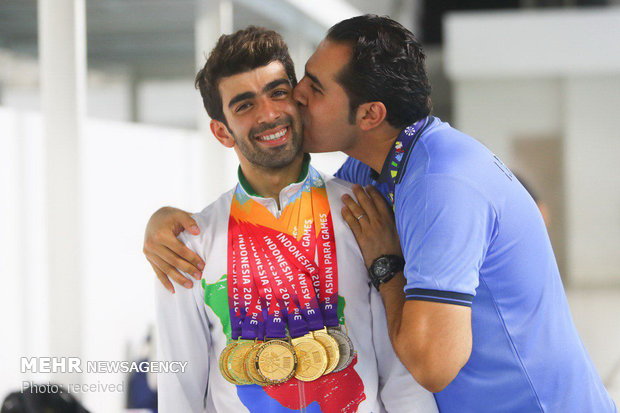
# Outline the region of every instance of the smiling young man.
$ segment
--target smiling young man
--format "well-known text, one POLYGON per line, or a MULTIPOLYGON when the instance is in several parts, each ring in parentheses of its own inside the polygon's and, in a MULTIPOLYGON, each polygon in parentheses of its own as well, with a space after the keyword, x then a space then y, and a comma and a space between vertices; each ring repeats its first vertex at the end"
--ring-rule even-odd
POLYGON ((157 285, 157 316, 160 359, 188 361, 186 372, 158 375, 159 411, 164 412, 219 412, 240 411, 283 413, 292 411, 333 412, 438 412, 433 396, 416 383, 396 356, 390 344, 381 296, 368 285, 365 266, 354 236, 340 215, 341 196, 351 192, 347 183, 315 171, 301 149, 302 127, 297 105, 292 98, 295 75, 287 47, 277 32, 252 27, 221 37, 195 80, 211 119, 211 131, 223 146, 234 149, 240 161, 238 185, 193 217, 201 235, 180 234, 182 242, 205 262, 200 282, 173 295, 157 285))
MULTIPOLYGON (((348 181, 373 187, 353 189, 358 201, 345 194, 342 213, 360 245, 372 281, 381 294, 386 310, 390 337, 398 356, 418 382, 434 393, 441 412, 612 412, 616 411, 576 332, 543 220, 532 198, 502 162, 480 143, 430 115, 430 88, 424 67, 424 53, 412 33, 390 18, 364 15, 334 25, 306 64, 306 73, 294 92, 301 109, 305 130, 304 150, 315 152, 341 150, 351 156, 336 175, 348 181), (393 207, 401 247, 396 241, 392 218, 378 190, 393 207)), ((147 231, 147 256, 152 260, 161 244, 153 247, 153 233, 172 239, 175 225, 191 229, 192 221, 180 211, 165 210, 155 215, 147 231)), ((171 265, 190 270, 201 262, 166 240, 182 257, 155 266, 160 279, 172 273, 171 265)))

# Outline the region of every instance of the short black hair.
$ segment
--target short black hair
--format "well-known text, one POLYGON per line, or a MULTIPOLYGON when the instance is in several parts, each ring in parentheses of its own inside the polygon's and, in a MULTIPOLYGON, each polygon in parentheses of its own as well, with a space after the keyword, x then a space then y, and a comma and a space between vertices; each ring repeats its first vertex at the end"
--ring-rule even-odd
POLYGON ((391 126, 401 129, 429 115, 431 110, 430 85, 425 67, 425 57, 421 45, 412 33, 399 23, 385 16, 367 14, 342 21, 330 28, 326 36, 327 40, 346 43, 352 47, 351 59, 338 75, 337 81, 345 89, 350 101, 350 122, 354 122, 356 109, 364 102, 381 101, 387 108, 386 120, 391 126))
POLYGON ((272 62, 278 61, 283 64, 287 76, 293 87, 297 84, 293 63, 286 44, 280 34, 272 30, 254 26, 249 26, 232 34, 222 35, 211 52, 204 66, 197 74, 195 81, 195 85, 200 91, 205 109, 211 118, 227 124, 223 110, 222 99, 218 89, 219 82, 222 78, 246 72, 267 65, 272 62))

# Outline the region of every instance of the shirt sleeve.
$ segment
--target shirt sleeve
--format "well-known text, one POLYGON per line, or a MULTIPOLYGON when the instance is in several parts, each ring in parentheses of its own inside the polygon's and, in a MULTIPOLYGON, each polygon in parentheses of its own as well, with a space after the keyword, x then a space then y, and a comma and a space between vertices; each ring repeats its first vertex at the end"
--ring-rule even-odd
POLYGON ((396 197, 396 218, 406 263, 404 273, 407 280, 405 291, 408 300, 422 300, 466 306, 471 306, 479 281, 479 272, 494 231, 497 214, 488 199, 470 183, 450 175, 428 174, 410 183, 402 182, 396 197))
POLYGON ((370 168, 366 165, 359 161, 349 156, 344 163, 335 174, 336 178, 342 179, 348 182, 364 186, 371 183, 370 172, 370 168))
MULTIPOLYGON (((160 413, 191 412, 203 412, 208 385, 209 367, 208 358, 210 343, 206 313, 199 300, 202 295, 202 287, 200 282, 194 280, 194 286, 191 290, 180 286, 175 287, 176 294, 169 293, 156 279, 156 317, 158 333, 158 360, 169 362, 174 361, 187 362, 184 372, 174 373, 158 373, 158 407, 160 413)), ((186 246, 191 247, 186 241, 186 246)), ((182 274, 189 278, 188 274, 182 274)))
POLYGON ((433 394, 428 391, 418 384, 396 355, 389 339, 385 310, 381 297, 375 289, 371 286, 370 297, 372 320, 372 330, 373 344, 377 360, 379 392, 379 397, 386 411, 392 413, 400 412, 415 413, 437 413, 438 409, 433 394))

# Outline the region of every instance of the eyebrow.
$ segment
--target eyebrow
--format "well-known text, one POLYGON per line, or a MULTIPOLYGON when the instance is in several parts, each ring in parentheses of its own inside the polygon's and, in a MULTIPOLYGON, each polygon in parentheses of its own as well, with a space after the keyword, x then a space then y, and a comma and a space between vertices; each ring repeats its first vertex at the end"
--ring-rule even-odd
POLYGON ((252 92, 245 92, 237 95, 231 99, 228 105, 229 109, 237 103, 241 101, 253 98, 256 94, 252 92))
POLYGON ((306 70, 305 72, 305 76, 309 77, 312 81, 313 82, 317 84, 321 89, 324 89, 324 87, 317 77, 306 70))
POLYGON ((283 84, 291 85, 289 79, 285 78, 281 78, 273 81, 269 83, 263 88, 263 92, 267 92, 283 84))
MULTIPOLYGON (((233 97, 230 101, 228 105, 229 109, 237 103, 244 100, 251 99, 257 95, 253 92, 243 92, 233 97)), ((286 78, 281 78, 270 82, 263 87, 263 92, 267 92, 283 84, 286 84, 290 86, 290 81, 286 78)))

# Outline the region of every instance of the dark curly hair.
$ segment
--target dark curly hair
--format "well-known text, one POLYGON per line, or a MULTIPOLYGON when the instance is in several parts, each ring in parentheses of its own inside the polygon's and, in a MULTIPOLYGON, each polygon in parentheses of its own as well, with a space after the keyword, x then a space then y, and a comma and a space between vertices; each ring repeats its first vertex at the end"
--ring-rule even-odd
POLYGON ((355 111, 360 104, 373 101, 380 101, 387 107, 386 121, 392 126, 401 129, 427 116, 431 112, 430 86, 424 64, 425 55, 420 44, 409 30, 390 18, 367 14, 341 21, 329 29, 326 39, 337 42, 343 42, 352 46, 352 56, 350 61, 340 72, 337 79, 340 85, 345 89, 350 101, 350 123, 355 121, 355 111))
POLYGON ((218 89, 219 82, 222 78, 253 70, 275 61, 281 62, 293 87, 297 84, 293 62, 288 52, 288 48, 281 35, 274 31, 259 27, 249 26, 230 35, 222 35, 218 40, 216 45, 210 54, 204 66, 197 74, 195 81, 195 87, 200 90, 205 109, 211 118, 227 124, 222 107, 222 99, 218 89))

